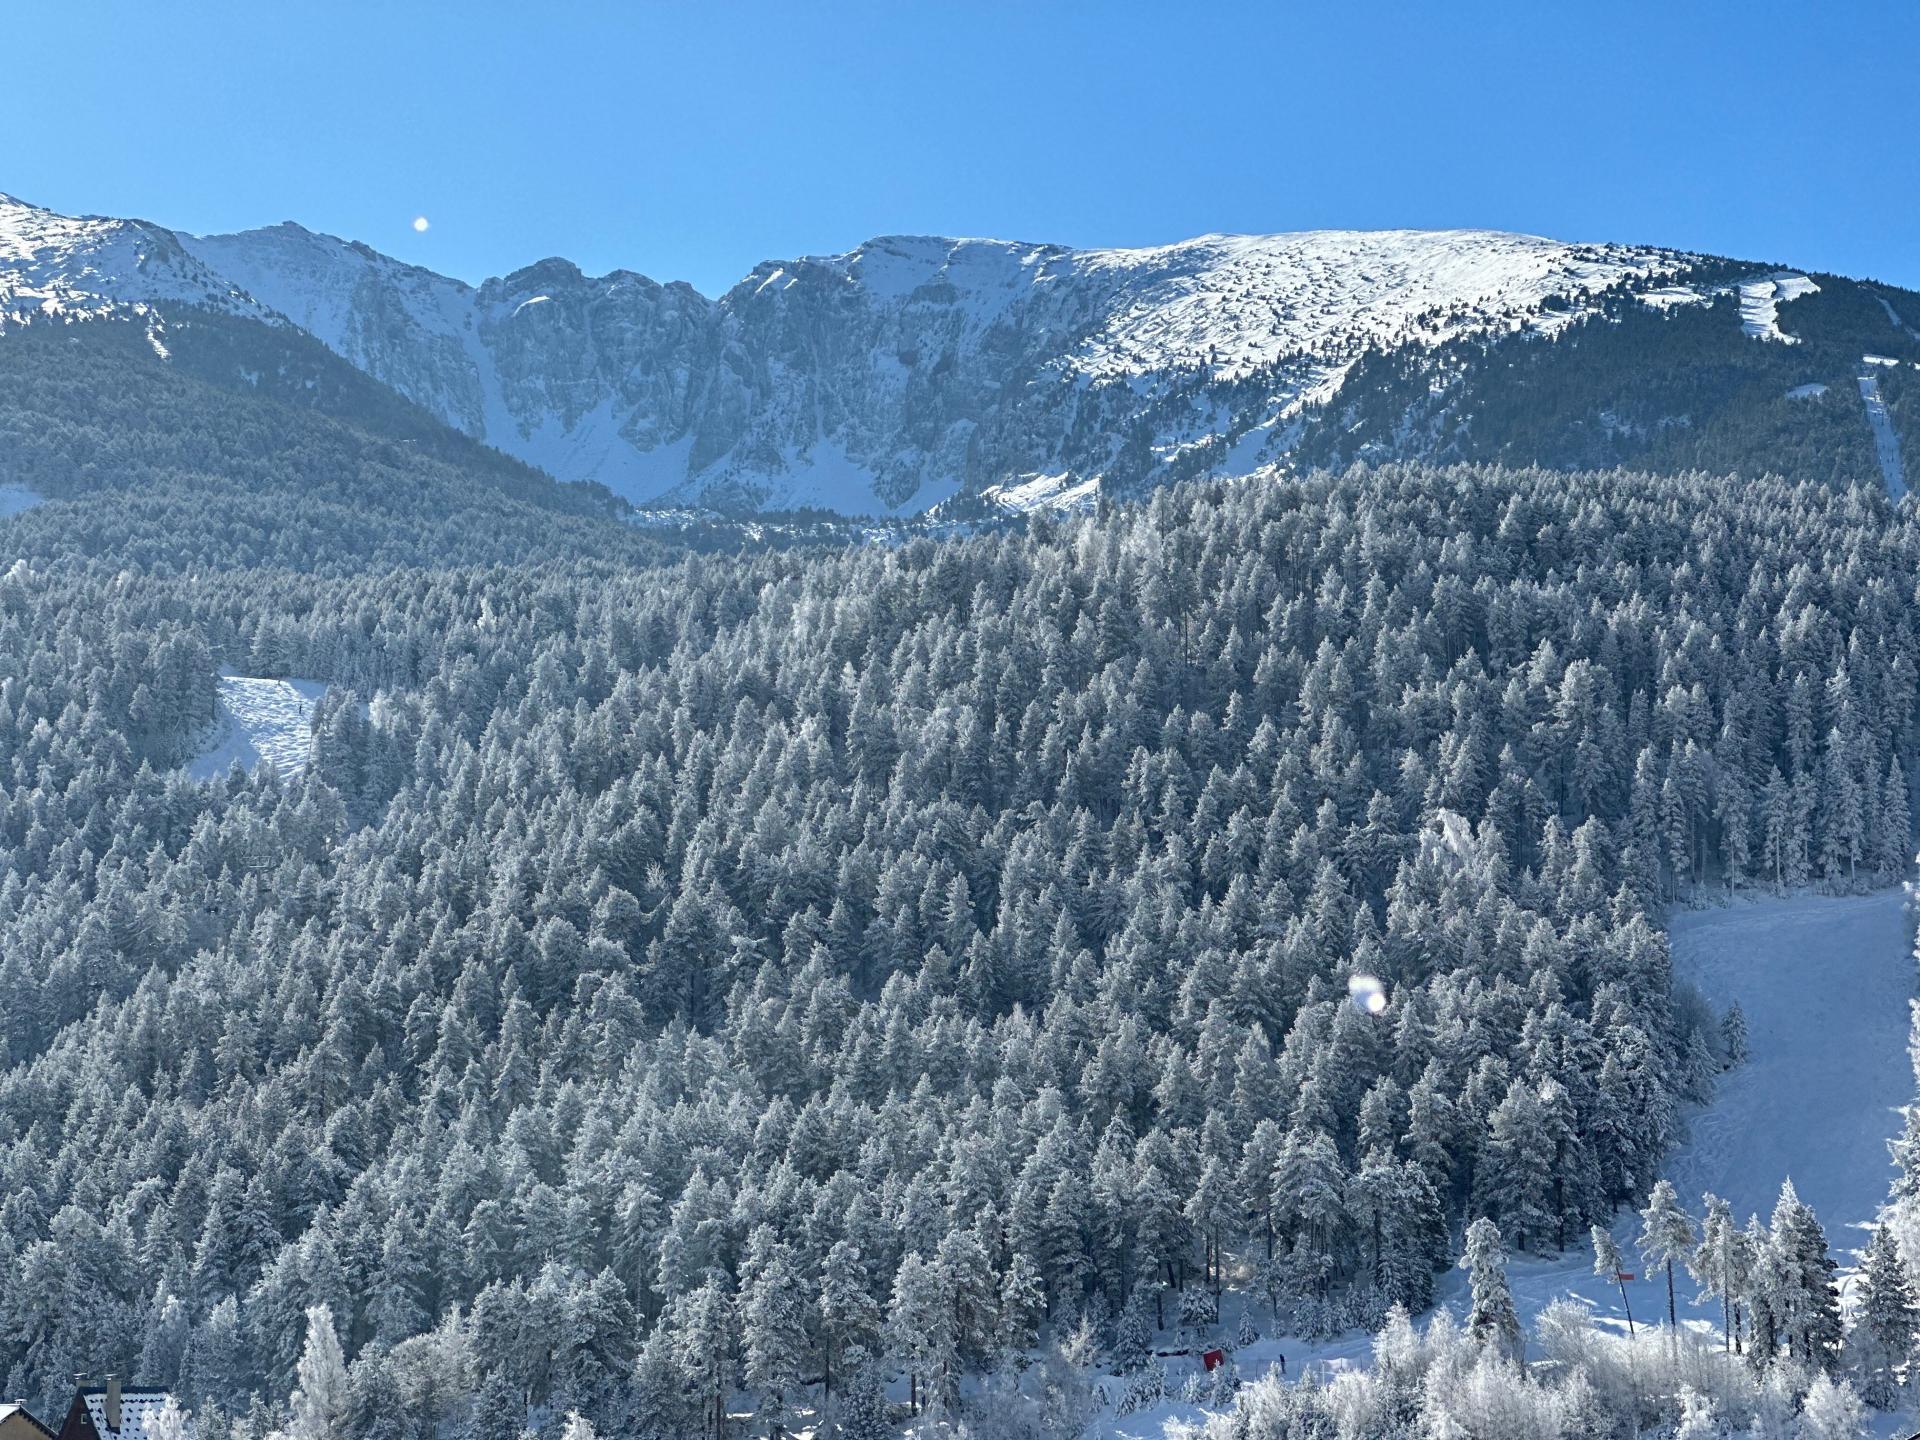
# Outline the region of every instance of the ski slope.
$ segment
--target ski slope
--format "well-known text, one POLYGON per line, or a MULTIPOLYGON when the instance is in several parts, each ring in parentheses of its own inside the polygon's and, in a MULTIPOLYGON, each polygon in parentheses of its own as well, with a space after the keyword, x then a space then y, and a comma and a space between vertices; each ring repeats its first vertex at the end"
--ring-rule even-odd
MULTIPOLYGON (((1914 1087, 1905 1052, 1913 981, 1912 941, 1903 890, 1888 890, 1861 897, 1796 896, 1679 913, 1670 922, 1675 980, 1695 986, 1718 1012, 1738 1001, 1748 1020, 1751 1050, 1748 1062, 1721 1077, 1713 1103, 1689 1116, 1688 1134, 1663 1169, 1697 1223, 1708 1190, 1728 1200, 1739 1223, 1755 1213, 1766 1223, 1786 1179, 1820 1216, 1846 1288, 1894 1174, 1886 1143, 1897 1135, 1914 1087)), ((1517 1303, 1526 1321, 1560 1295, 1573 1293, 1590 1302, 1601 1325, 1626 1329, 1619 1290, 1590 1275, 1590 1251, 1583 1243, 1560 1260, 1515 1260, 1510 1271, 1517 1303)), ((1635 1321, 1665 1320, 1665 1278, 1644 1274, 1626 1287, 1635 1321)), ((1693 1282, 1680 1276, 1682 1321, 1718 1327, 1718 1303, 1692 1306, 1693 1282)), ((1624 1253, 1637 1264, 1638 1217, 1622 1211, 1613 1230, 1624 1253)), ((1443 1291, 1456 1306, 1464 1299, 1464 1277, 1453 1276, 1443 1291)))
POLYGON ((218 681, 218 709, 214 738, 188 765, 188 774, 197 781, 223 777, 236 762, 250 772, 263 763, 271 766, 283 779, 295 778, 304 768, 312 752, 312 722, 315 706, 328 690, 325 682, 308 679, 271 679, 227 675, 218 681))
POLYGON ((1875 441, 1876 455, 1889 496, 1897 501, 1906 494, 1902 454, 1876 376, 1868 371, 1858 375, 1858 385, 1875 441))
MULTIPOLYGON (((1748 1021, 1751 1051, 1748 1062, 1721 1077, 1714 1101, 1689 1117, 1688 1134, 1663 1169, 1697 1224, 1705 1190, 1727 1198, 1741 1224, 1751 1212, 1767 1221, 1786 1178, 1818 1213, 1839 1266, 1843 1297, 1851 1287, 1861 1248, 1894 1174, 1886 1144, 1898 1134, 1914 1086, 1906 1055, 1909 998, 1913 992, 1912 939, 1904 891, 1895 889, 1858 897, 1794 896, 1677 913, 1669 924, 1675 981, 1695 986, 1718 1012, 1738 1001, 1748 1021)), ((1619 1288, 1594 1276, 1585 1236, 1559 1258, 1512 1258, 1508 1277, 1522 1321, 1528 1326, 1554 1300, 1570 1294, 1590 1304, 1599 1327, 1627 1331, 1619 1288)), ((1254 1312, 1264 1339, 1234 1356, 1240 1375, 1251 1379, 1285 1356, 1290 1377, 1369 1364, 1372 1336, 1356 1331, 1320 1343, 1270 1334, 1264 1307, 1254 1312)), ((1638 1216, 1622 1210, 1613 1231, 1638 1276, 1624 1288, 1636 1324, 1665 1323, 1665 1276, 1645 1273, 1637 1257, 1638 1216)), ((1171 1401, 1131 1416, 1102 1418, 1092 1433, 1118 1440, 1161 1437, 1168 1421, 1200 1419, 1196 1406, 1171 1401)), ((1682 1323, 1718 1329, 1718 1302, 1693 1303, 1696 1286, 1683 1272, 1676 1277, 1682 1323)), ((1468 1297, 1464 1274, 1455 1271, 1440 1280, 1437 1300, 1463 1318, 1468 1297)), ((1220 1334, 1232 1336, 1244 1296, 1227 1296, 1220 1334)), ((1163 1361, 1175 1390, 1196 1364, 1188 1357, 1163 1361)))

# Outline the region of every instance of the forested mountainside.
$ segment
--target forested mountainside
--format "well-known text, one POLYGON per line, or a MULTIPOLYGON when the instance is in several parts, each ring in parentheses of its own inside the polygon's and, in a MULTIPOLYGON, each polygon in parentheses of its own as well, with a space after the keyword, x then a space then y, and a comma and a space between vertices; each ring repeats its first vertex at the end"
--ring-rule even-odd
POLYGON ((717 300, 625 270, 594 278, 552 258, 475 287, 294 224, 213 237, 181 235, 144 222, 67 218, 0 195, 0 330, 24 318, 194 308, 310 337, 442 423, 567 481, 597 480, 632 502, 717 507, 967 517, 1141 495, 1162 484, 1364 458, 1431 462, 1485 459, 1574 470, 1615 465, 1867 482, 1889 471, 1860 376, 1872 378, 1890 415, 1886 455, 1920 453, 1920 295, 1872 282, 1642 246, 1573 244, 1490 231, 1336 231, 1204 238, 1140 251, 893 235, 837 255, 764 262, 717 300))
MULTIPOLYGON (((635 563, 599 550, 512 568, 359 565, 418 556, 377 509, 329 571, 233 569, 275 552, 248 530, 207 532, 193 566, 125 563, 183 538, 174 503, 132 504, 110 535, 98 509, 52 502, 0 526, 0 789, 0 1273, 0 1372, 8 1394, 54 1400, 74 1372, 113 1370, 177 1388, 210 1430, 263 1435, 292 1385, 308 1305, 329 1305, 350 1357, 350 1434, 511 1436, 576 1409, 612 1434, 679 1438, 716 1429, 730 1400, 770 1423, 821 1401, 864 1436, 886 1382, 951 1407, 962 1375, 1004 1372, 1032 1343, 1125 1362, 1161 1309, 1244 1286, 1311 1331, 1423 1302, 1465 1219, 1493 1217, 1510 1247, 1550 1252, 1647 1190, 1677 1119, 1725 1058, 1722 1018, 1673 984, 1657 917, 1667 900, 1762 886, 1862 887, 1900 874, 1909 847, 1920 525, 1871 485, 1391 465, 1287 483, 1182 484, 1137 506, 940 543, 635 563), (181 773, 213 704, 216 666, 329 681, 305 775, 181 773), (1387 1018, 1347 1003, 1354 972, 1385 982, 1387 1018)), ((1028 1428, 1071 1399, 1058 1385, 1002 1398, 1028 1428)), ((368 458, 366 485, 402 483, 368 458)))
POLYGON ((1624 465, 1664 472, 1697 469, 1750 476, 1768 473, 1844 483, 1885 478, 1859 380, 1869 375, 1885 397, 1899 451, 1920 461, 1920 334, 1904 318, 1920 310, 1920 297, 1899 297, 1904 310, 1894 308, 1890 290, 1820 277, 1819 288, 1775 307, 1778 339, 1729 348, 1727 338, 1752 312, 1747 298, 1733 285, 1715 299, 1654 305, 1623 291, 1603 298, 1595 315, 1570 326, 1554 344, 1539 344, 1525 334, 1455 339, 1427 351, 1374 350, 1362 357, 1319 423, 1306 430, 1293 457, 1297 464, 1337 466, 1357 460, 1403 457, 1410 451, 1433 461, 1481 460, 1578 469, 1624 465))
POLYGON ((293 328, 191 306, 114 307, 84 324, 44 318, 0 334, 0 486, 19 487, 49 502, 12 520, 12 554, 90 559, 174 570, 259 566, 358 572, 369 567, 519 562, 595 557, 640 563, 687 548, 738 544, 737 526, 687 525, 667 544, 622 522, 626 506, 597 484, 563 484, 440 423, 293 328))

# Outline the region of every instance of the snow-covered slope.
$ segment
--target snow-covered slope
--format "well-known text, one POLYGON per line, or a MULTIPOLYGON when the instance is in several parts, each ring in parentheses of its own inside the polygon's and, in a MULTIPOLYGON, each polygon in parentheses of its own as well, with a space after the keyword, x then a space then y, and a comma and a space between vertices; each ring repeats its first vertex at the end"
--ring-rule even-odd
POLYGON ((222 676, 218 682, 216 725, 207 745, 188 763, 188 774, 196 780, 210 780, 225 775, 236 762, 247 772, 264 763, 272 767, 284 780, 292 778, 304 770, 313 748, 312 720, 315 706, 328 690, 324 681, 222 676))
POLYGON ((117 304, 185 303, 265 319, 268 313, 234 284, 191 254, 173 232, 145 221, 63 216, 0 193, 0 329, 34 315, 86 315, 117 304))

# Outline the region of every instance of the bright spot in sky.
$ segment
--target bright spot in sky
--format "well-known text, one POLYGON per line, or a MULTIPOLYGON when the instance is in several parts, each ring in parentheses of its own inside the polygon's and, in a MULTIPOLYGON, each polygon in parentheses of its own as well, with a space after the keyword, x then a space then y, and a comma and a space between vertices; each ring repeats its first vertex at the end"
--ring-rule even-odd
POLYGON ((1388 1001, 1383 984, 1375 977, 1363 974, 1357 974, 1350 977, 1348 987, 1350 1001, 1363 1013, 1371 1015, 1382 1014, 1387 1007, 1388 1001))
POLYGON ((424 233, 429 229, 429 221, 423 214, 415 217, 412 223, 412 227, 415 232, 424 233))

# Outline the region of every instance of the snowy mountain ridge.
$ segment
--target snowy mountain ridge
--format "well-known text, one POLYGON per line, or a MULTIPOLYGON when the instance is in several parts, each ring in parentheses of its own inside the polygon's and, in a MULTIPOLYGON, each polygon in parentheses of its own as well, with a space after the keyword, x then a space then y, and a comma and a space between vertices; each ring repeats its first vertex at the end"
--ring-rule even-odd
MULTIPOLYGON (((191 236, 139 221, 68 217, 0 197, 0 325, 41 312, 80 317, 116 305, 193 305, 296 327, 444 423, 565 480, 597 480, 634 503, 915 515, 956 497, 1010 511, 1071 503, 1199 475, 1244 476, 1291 457, 1320 465, 1358 458, 1480 458, 1488 449, 1483 396, 1455 397, 1475 361, 1458 347, 1565 337, 1622 307, 1685 327, 1689 312, 1724 312, 1729 351, 1799 338, 1779 328, 1785 308, 1823 290, 1807 275, 1652 247, 1574 244, 1500 231, 1337 231, 1211 236, 1145 249, 1086 249, 999 240, 885 235, 841 254, 763 262, 718 299, 625 270, 589 277, 565 259, 547 259, 475 286, 290 222, 232 234, 191 236), (1385 399, 1377 372, 1354 385, 1355 366, 1385 356, 1399 369, 1385 399)), ((1579 465, 1621 463, 1620 437, 1696 425, 1697 398, 1661 392, 1643 398, 1652 420, 1619 424, 1613 395, 1575 378, 1577 413, 1558 419, 1553 443, 1579 465)), ((1831 384, 1841 378, 1811 367, 1790 381, 1831 384)), ((164 359, 163 316, 148 335, 164 359)), ((1498 457, 1564 463, 1551 454, 1498 457)))
MULTIPOLYGON (((1192 382, 1231 383, 1289 363, 1260 419, 1281 420, 1337 379, 1346 356, 1361 346, 1401 344, 1520 324, 1557 329, 1586 295, 1622 281, 1669 274, 1683 263, 1667 251, 1577 247, 1495 232, 1323 232, 1270 236, 1212 236, 1148 250, 1073 250, 1060 246, 919 236, 884 236, 843 254, 763 263, 717 301, 625 271, 590 278, 564 260, 547 260, 475 288, 400 263, 360 246, 284 226, 224 236, 181 238, 196 256, 375 376, 464 430, 566 478, 597 478, 628 498, 918 512, 956 493, 1059 472, 1070 484, 1103 475, 1116 456, 1070 441, 1073 429, 1093 427, 1112 450, 1123 416, 1192 382), (1082 393, 1119 386, 1122 405, 1082 393)), ((1154 426, 1163 444, 1193 444, 1197 414, 1154 426)))
POLYGON ((0 192, 0 331, 34 314, 88 315, 116 304, 184 303, 264 320, 274 319, 270 311, 189 252, 175 233, 144 221, 59 215, 0 192))

